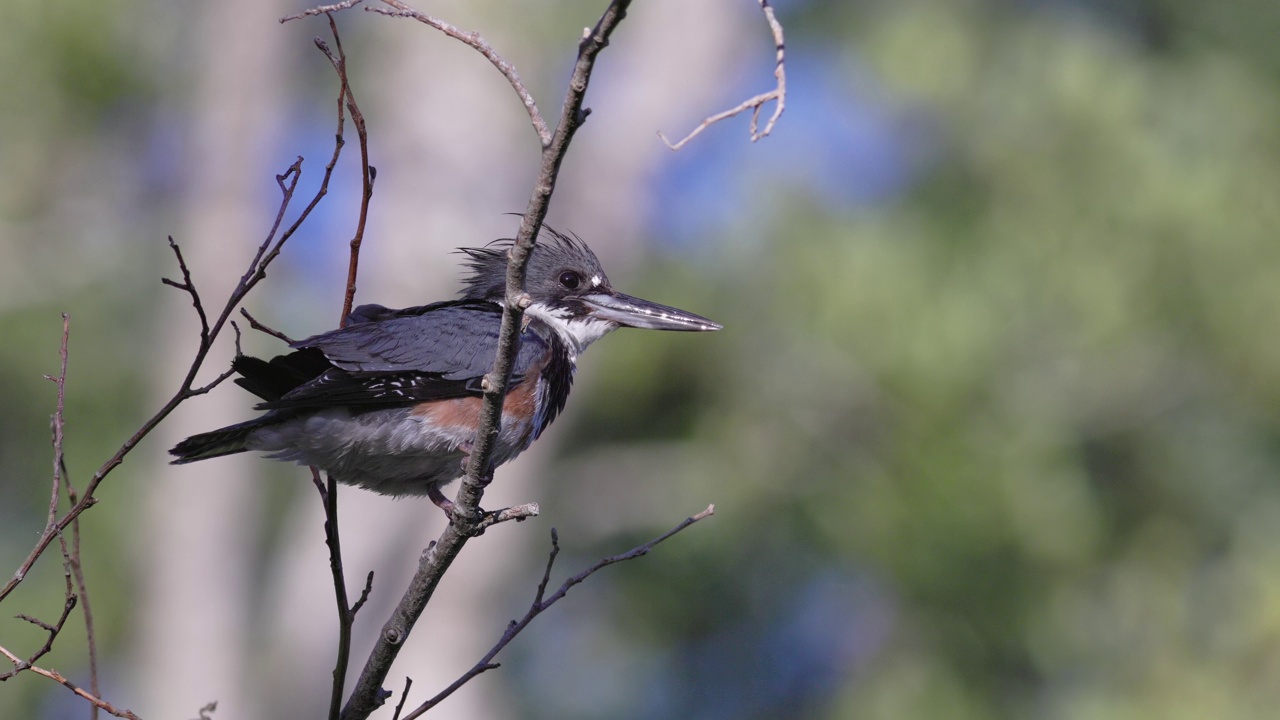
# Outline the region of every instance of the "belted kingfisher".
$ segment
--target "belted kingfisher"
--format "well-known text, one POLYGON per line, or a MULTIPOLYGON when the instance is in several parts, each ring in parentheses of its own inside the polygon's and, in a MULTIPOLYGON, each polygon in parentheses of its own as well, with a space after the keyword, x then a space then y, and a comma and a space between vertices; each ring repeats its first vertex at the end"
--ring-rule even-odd
MULTIPOLYGON (((449 515, 454 503, 441 493, 441 487, 461 476, 478 427, 482 404, 481 379, 491 368, 497 351, 510 239, 481 248, 464 248, 469 271, 460 299, 401 309, 365 304, 350 313, 346 327, 292 343, 293 352, 267 361, 239 354, 231 366, 240 375, 235 382, 263 400, 256 408, 268 412, 251 420, 187 438, 169 451, 180 464, 247 451, 265 451, 272 458, 318 467, 340 482, 392 496, 425 494, 449 515)), ((615 292, 595 255, 581 239, 547 229, 530 255, 525 289, 532 302, 525 312, 520 345, 505 400, 494 456, 494 466, 510 461, 530 446, 565 407, 578 356, 590 344, 619 327, 682 331, 715 331, 723 327, 701 316, 615 292)))

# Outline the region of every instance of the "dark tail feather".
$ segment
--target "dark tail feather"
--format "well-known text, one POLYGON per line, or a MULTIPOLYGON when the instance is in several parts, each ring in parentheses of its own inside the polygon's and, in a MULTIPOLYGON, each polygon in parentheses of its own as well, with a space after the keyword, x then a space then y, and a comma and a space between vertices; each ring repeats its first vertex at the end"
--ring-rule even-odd
POLYGON ((240 453, 247 450, 246 441, 252 431, 264 425, 261 418, 192 436, 184 440, 168 451, 176 458, 171 464, 183 464, 205 459, 240 453))
POLYGON ((251 356, 240 355, 235 358, 232 365, 233 369, 242 376, 234 382, 262 399, 268 401, 278 400, 285 394, 328 370, 331 366, 320 351, 312 348, 307 348, 265 361, 251 356))

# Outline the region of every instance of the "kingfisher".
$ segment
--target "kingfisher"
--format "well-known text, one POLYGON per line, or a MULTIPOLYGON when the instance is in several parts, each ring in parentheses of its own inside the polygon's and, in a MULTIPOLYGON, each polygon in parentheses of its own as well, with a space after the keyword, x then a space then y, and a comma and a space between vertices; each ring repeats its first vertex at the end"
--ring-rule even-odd
MULTIPOLYGON (((463 248, 467 273, 460 299, 401 309, 372 304, 355 307, 342 328, 291 343, 293 352, 266 360, 239 354, 232 363, 236 383, 262 400, 255 409, 267 411, 257 418, 185 439, 170 450, 176 465, 249 451, 267 452, 270 458, 316 467, 340 482, 392 496, 426 495, 450 517, 455 505, 440 489, 462 475, 479 426, 483 400, 482 379, 492 368, 497 350, 504 300, 507 259, 514 240, 500 240, 481 248, 463 248)), ((494 467, 512 460, 532 444, 565 407, 579 355, 594 342, 619 327, 698 332, 721 330, 721 325, 695 314, 624 294, 613 288, 595 254, 579 237, 545 228, 528 261, 525 290, 530 299, 503 407, 493 458, 494 467)))

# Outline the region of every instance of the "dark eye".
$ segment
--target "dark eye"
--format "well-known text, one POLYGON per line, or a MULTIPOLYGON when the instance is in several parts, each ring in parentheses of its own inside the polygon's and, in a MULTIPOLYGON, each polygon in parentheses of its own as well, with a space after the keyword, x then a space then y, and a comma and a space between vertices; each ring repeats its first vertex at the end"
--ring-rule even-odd
POLYGON ((572 290, 578 288, 581 282, 581 278, 576 272, 570 271, 566 271, 560 274, 559 279, 560 284, 566 288, 572 290))

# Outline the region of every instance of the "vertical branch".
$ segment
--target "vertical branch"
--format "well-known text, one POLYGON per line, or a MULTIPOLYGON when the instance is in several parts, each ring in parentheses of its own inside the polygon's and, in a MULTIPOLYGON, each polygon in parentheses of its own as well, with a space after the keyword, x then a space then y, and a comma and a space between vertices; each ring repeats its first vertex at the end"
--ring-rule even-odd
POLYGON ((438 540, 424 551, 414 578, 380 634, 342 713, 343 720, 362 720, 382 703, 382 685, 403 643, 432 596, 440 580, 469 539, 497 520, 497 516, 487 519, 479 514, 479 504, 492 473, 492 460, 502 404, 519 341, 519 330, 524 310, 530 303, 523 289, 528 260, 546 214, 562 162, 572 138, 589 113, 582 105, 597 56, 608 45, 610 36, 625 16, 630 0, 612 0, 595 26, 584 33, 555 134, 543 149, 540 170, 508 262, 507 294, 499 340, 499 349, 492 372, 484 378, 484 404, 479 429, 450 522, 438 540))
MULTIPOLYGON (((64 540, 62 547, 70 573, 75 582, 75 591, 85 624, 91 693, 95 696, 101 696, 97 665, 96 634, 89 596, 83 570, 80 524, 78 516, 71 524, 72 541, 69 551, 64 540)), ((65 406, 65 389, 69 352, 69 314, 64 312, 62 316, 63 324, 62 337, 59 351, 60 369, 58 376, 54 379, 57 387, 57 398, 53 426, 52 441, 54 457, 54 483, 56 487, 60 482, 67 495, 69 504, 73 507, 78 503, 78 497, 66 467, 64 448, 65 406)), ((96 720, 99 715, 100 706, 90 703, 90 720, 96 720)))
POLYGON ((329 720, 337 720, 341 708, 346 670, 349 662, 351 638, 354 616, 350 605, 345 583, 345 577, 342 561, 337 508, 337 483, 330 474, 326 485, 321 479, 319 471, 312 467, 312 479, 321 497, 326 518, 324 525, 326 543, 328 547, 339 621, 339 645, 332 677, 329 720))
MULTIPOLYGON (((52 424, 53 480, 51 513, 48 520, 51 525, 55 522, 56 506, 60 488, 65 491, 71 508, 78 504, 77 493, 71 481, 66 467, 64 447, 65 427, 65 390, 69 353, 69 313, 63 312, 62 316, 62 333, 59 351, 60 368, 57 377, 47 377, 56 383, 56 405, 52 424)), ((88 591, 83 572, 80 525, 78 516, 71 524, 71 543, 69 549, 64 538, 59 537, 61 548, 64 555, 68 577, 67 597, 75 595, 78 599, 85 625, 91 692, 94 696, 100 696, 97 662, 96 635, 88 591), (73 578, 76 586, 73 592, 70 583, 73 578)), ((90 703, 91 720, 96 720, 99 714, 99 706, 90 703)), ((202 324, 202 331, 208 327, 202 324)))
POLYGON ((630 0, 613 0, 593 29, 588 29, 579 44, 579 51, 557 127, 551 142, 543 149, 541 167, 515 241, 510 251, 506 282, 507 293, 499 339, 499 348, 493 369, 484 379, 484 403, 478 433, 456 501, 458 512, 454 512, 452 524, 465 532, 474 520, 484 488, 492 477, 492 457, 500 424, 502 405, 519 345, 519 332, 524 310, 532 303, 524 290, 527 265, 554 192, 561 164, 574 135, 590 113, 583 103, 596 58, 607 45, 613 31, 626 15, 630 0))
POLYGON ((341 113, 344 100, 356 130, 360 151, 361 163, 362 194, 356 230, 350 242, 350 252, 347 283, 339 326, 345 326, 354 302, 360 254, 377 169, 370 165, 367 132, 364 117, 357 104, 350 86, 346 65, 346 58, 336 24, 331 13, 326 13, 337 51, 336 58, 325 49, 326 54, 335 67, 340 81, 339 113, 341 113))
POLYGON ((60 359, 60 370, 57 376, 46 375, 45 378, 55 383, 56 389, 56 403, 52 426, 54 456, 50 499, 46 523, 46 532, 56 525, 58 502, 62 485, 62 473, 63 423, 65 399, 65 382, 67 367, 69 332, 69 313, 62 313, 63 329, 59 353, 60 359))
MULTIPOLYGON (((345 678, 349 664, 352 633, 356 613, 371 591, 372 573, 357 605, 351 606, 346 586, 340 540, 338 506, 338 483, 331 474, 327 478, 327 483, 322 483, 318 469, 312 466, 313 481, 321 497, 326 520, 324 526, 330 561, 339 624, 338 649, 332 676, 329 720, 338 720, 342 706, 345 678)), ((361 159, 362 194, 356 230, 350 243, 350 257, 340 325, 346 326, 354 302, 361 245, 366 225, 376 171, 369 163, 366 125, 350 86, 345 53, 336 23, 331 13, 325 12, 334 42, 336 54, 317 38, 316 44, 331 62, 339 79, 340 87, 338 102, 339 132, 341 133, 344 108, 349 111, 357 134, 361 159)))

